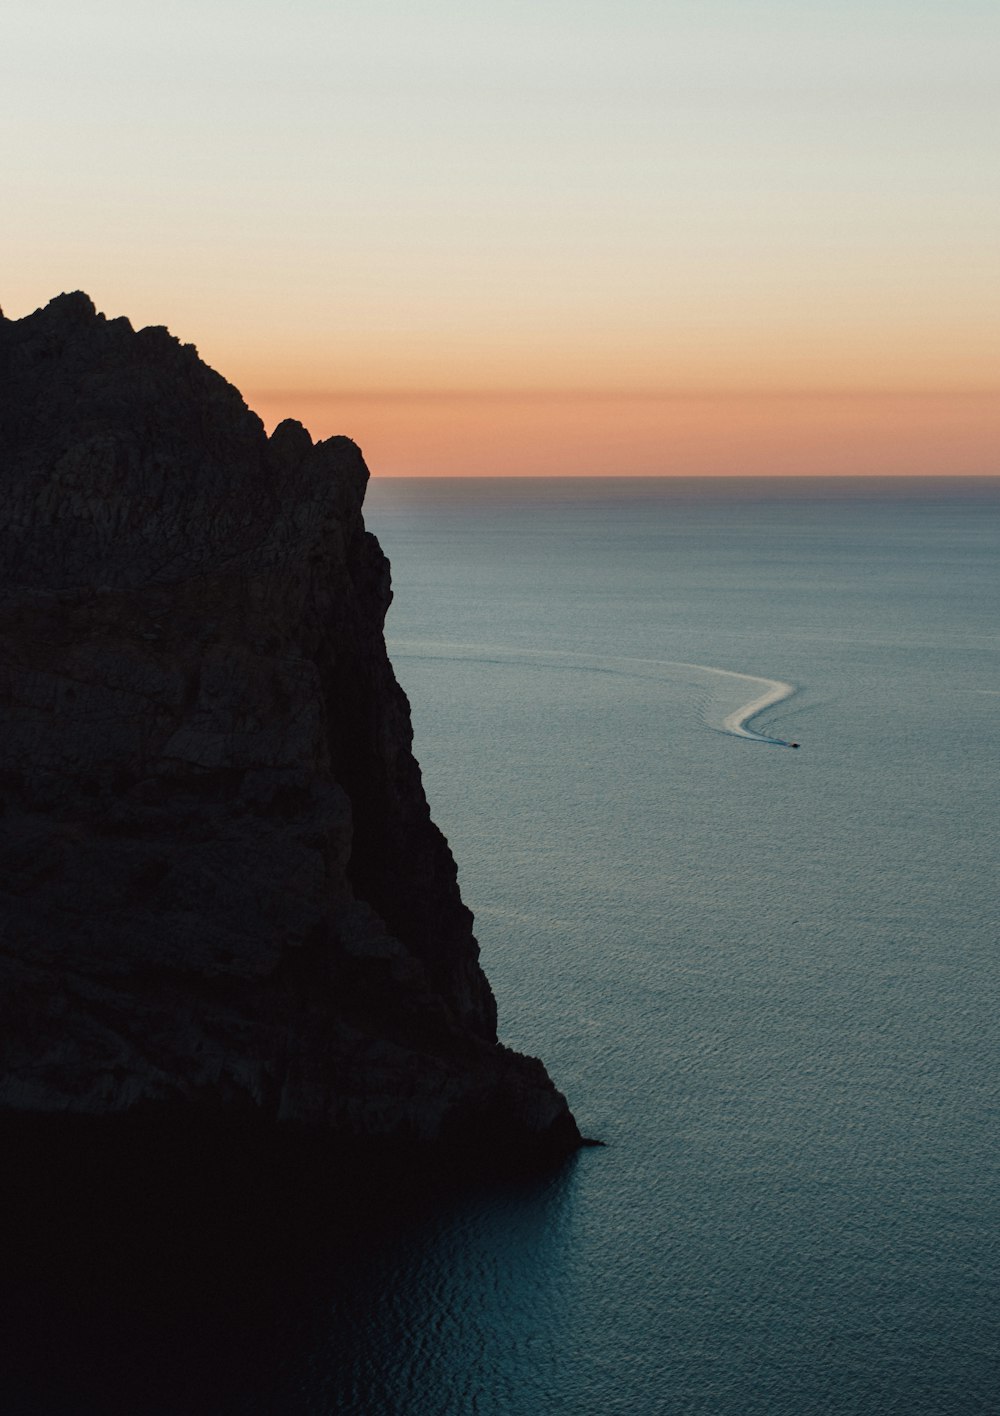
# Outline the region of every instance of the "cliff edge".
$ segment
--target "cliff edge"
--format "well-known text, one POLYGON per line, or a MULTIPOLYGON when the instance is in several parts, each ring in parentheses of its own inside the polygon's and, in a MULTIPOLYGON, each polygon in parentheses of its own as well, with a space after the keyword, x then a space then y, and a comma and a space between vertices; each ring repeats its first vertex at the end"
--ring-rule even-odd
POLYGON ((556 1158, 580 1143, 573 1117, 540 1063, 498 1045, 495 1009, 447 843, 431 821, 411 743, 410 709, 386 656, 381 626, 391 598, 388 562, 361 517, 367 471, 358 448, 345 437, 314 444, 300 424, 285 421, 269 438, 238 392, 166 331, 107 319, 76 292, 17 322, 0 318, 0 1106, 9 1115, 243 1115, 320 1132, 340 1143, 375 1140, 556 1158))

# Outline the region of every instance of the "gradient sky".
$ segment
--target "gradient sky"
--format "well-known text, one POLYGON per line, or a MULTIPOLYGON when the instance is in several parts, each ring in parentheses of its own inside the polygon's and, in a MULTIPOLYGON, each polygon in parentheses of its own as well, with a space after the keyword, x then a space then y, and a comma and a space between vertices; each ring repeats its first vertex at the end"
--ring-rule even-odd
POLYGON ((316 435, 350 432, 377 473, 999 472, 1000 313, 1000 7, 992 0, 770 0, 540 0, 488 5, 477 0, 284 0, 5 0, 2 23, 0 305, 18 317, 64 289, 85 288, 106 313, 167 326, 240 387, 268 423, 297 415, 316 435))

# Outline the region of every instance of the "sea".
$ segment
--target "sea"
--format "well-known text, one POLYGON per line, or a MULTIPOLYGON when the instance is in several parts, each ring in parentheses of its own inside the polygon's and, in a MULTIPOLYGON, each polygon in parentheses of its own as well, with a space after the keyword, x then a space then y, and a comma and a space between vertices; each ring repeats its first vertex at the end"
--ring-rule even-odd
POLYGON ((1000 1409, 1000 479, 621 479, 373 480, 366 513, 394 568, 387 646, 412 706, 416 747, 434 817, 450 839, 508 1044, 543 1058, 588 1135, 604 1140, 547 1182, 471 1198, 380 1259, 328 1347, 329 1402, 321 1404, 323 1348, 314 1352, 314 1411, 456 1416, 886 1416, 965 1416, 1000 1409))
POLYGON ((133 1402, 132 1411, 282 1416, 958 1416, 1000 1412, 1000 840, 1000 479, 373 479, 365 515, 391 561, 394 595, 385 630, 391 659, 411 703, 416 747, 433 816, 450 840, 508 1045, 542 1057, 587 1136, 604 1141, 542 1178, 468 1187, 422 1202, 318 1267, 254 1345, 253 1379, 169 1398, 186 1353, 165 1364, 162 1401, 133 1402))

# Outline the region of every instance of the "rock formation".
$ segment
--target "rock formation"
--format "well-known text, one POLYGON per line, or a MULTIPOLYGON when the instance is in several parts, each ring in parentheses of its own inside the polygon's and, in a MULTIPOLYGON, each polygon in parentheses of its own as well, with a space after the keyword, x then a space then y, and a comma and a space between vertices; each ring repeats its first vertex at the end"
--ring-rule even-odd
POLYGON ((0 318, 0 1026, 0 1108, 15 1113, 245 1115, 320 1131, 346 1146, 357 1138, 559 1156, 580 1142, 569 1110, 540 1063, 497 1044, 495 1009, 446 841, 432 823, 412 751, 408 704, 386 657, 381 628, 390 599, 389 565, 361 517, 367 471, 358 448, 344 437, 315 444, 300 424, 285 421, 269 437, 236 390, 165 330, 105 319, 81 293, 64 295, 19 322, 0 318))

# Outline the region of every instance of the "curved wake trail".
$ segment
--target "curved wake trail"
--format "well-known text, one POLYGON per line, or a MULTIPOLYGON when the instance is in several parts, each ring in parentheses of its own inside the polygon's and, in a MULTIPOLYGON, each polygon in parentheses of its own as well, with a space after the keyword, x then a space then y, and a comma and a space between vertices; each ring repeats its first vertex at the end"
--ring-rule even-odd
POLYGON ((795 691, 794 686, 782 681, 763 679, 755 676, 737 675, 735 676, 769 685, 764 692, 723 719, 723 729, 734 735, 770 744, 789 747, 795 745, 786 740, 766 735, 756 731, 749 726, 750 722, 766 709, 789 698, 795 691))
POLYGON ((690 675, 708 676, 710 683, 733 680, 762 687, 763 691, 722 717, 711 714, 706 720, 715 730, 737 737, 773 746, 791 747, 799 745, 758 731, 750 726, 751 722, 767 709, 791 697, 796 690, 793 684, 703 664, 634 656, 594 656, 567 650, 538 650, 508 646, 388 638, 387 647, 398 652, 400 657, 500 664, 545 665, 586 672, 620 674, 625 677, 650 677, 615 666, 623 665, 686 670, 690 675))

